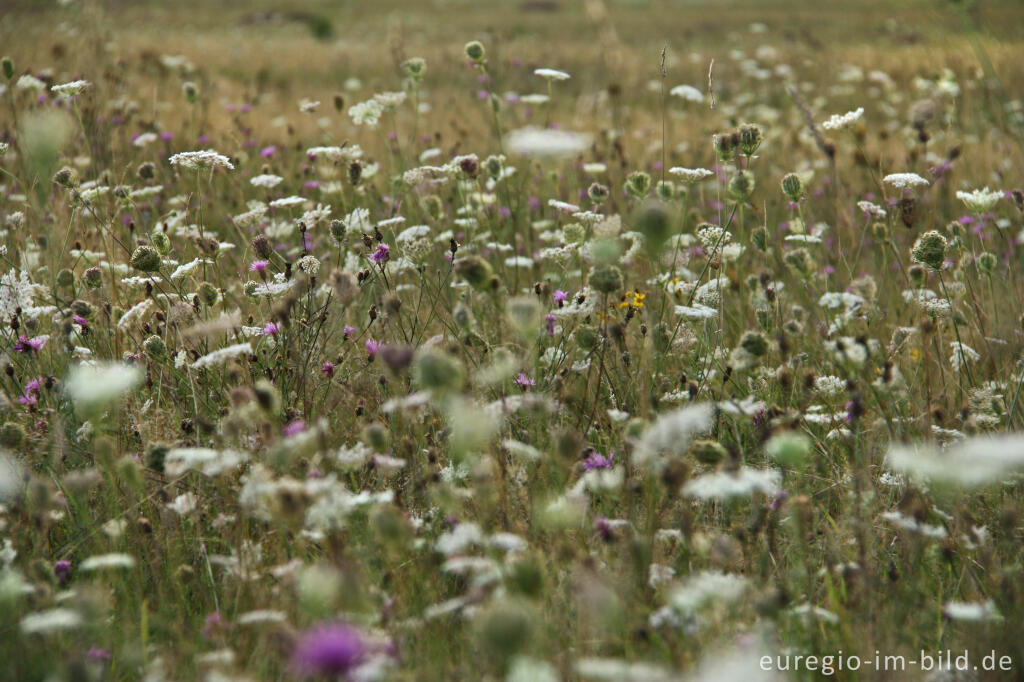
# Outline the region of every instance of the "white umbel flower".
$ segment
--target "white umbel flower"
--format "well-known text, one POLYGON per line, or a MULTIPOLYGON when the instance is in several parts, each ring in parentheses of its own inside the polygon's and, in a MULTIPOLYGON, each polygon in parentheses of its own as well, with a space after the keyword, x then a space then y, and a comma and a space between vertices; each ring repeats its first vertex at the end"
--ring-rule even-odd
POLYGON ((45 634, 78 628, 83 624, 84 620, 78 612, 71 609, 59 607, 45 611, 30 613, 23 618, 20 623, 20 628, 24 634, 45 634))
POLYGON ((535 69, 534 74, 542 77, 550 81, 562 81, 570 79, 570 74, 559 70, 548 68, 540 68, 535 69))
POLYGON ((704 168, 696 168, 694 169, 682 167, 671 167, 669 173, 679 178, 684 182, 691 185, 713 176, 714 172, 704 168))
POLYGON ((991 210, 1000 199, 1004 197, 1002 190, 990 190, 987 186, 983 189, 976 189, 970 192, 960 191, 956 191, 956 197, 963 202, 968 209, 976 213, 983 213, 991 210))
POLYGON ((896 189, 902 189, 924 187, 930 184, 928 180, 915 173, 897 173, 888 175, 883 178, 884 183, 891 186, 896 189))
POLYGON ((169 158, 169 163, 186 169, 195 170, 222 168, 234 171, 234 167, 229 158, 212 150, 197 151, 177 153, 169 158))
POLYGON ((702 92, 696 88, 690 85, 683 84, 673 87, 670 91, 670 95, 678 97, 690 102, 700 103, 704 101, 704 96, 702 92))
POLYGON ((130 569, 134 567, 136 562, 135 558, 130 555, 122 553, 111 553, 109 554, 91 556, 83 561, 80 568, 83 572, 87 572, 106 569, 130 569))
POLYGON ((588 134, 563 130, 545 129, 534 127, 528 127, 512 131, 507 137, 507 147, 511 152, 526 156, 553 157, 565 157, 574 155, 582 152, 589 147, 591 139, 588 134))
POLYGON ((77 80, 72 82, 56 85, 51 87, 51 91, 59 96, 66 97, 70 97, 79 94, 93 85, 87 80, 77 80))
POLYGON ((142 381, 143 373, 139 367, 118 363, 79 365, 72 370, 65 384, 65 389, 78 412, 85 414, 95 414, 118 401, 142 381))
POLYGON ((827 120, 822 123, 822 127, 829 130, 836 130, 848 127, 862 118, 864 113, 864 108, 861 107, 853 111, 848 112, 844 114, 834 114, 827 120))
POLYGON ((740 497, 749 497, 758 492, 771 495, 779 491, 781 484, 781 475, 779 471, 768 469, 757 469, 743 467, 735 472, 717 472, 703 475, 689 481, 683 488, 683 494, 688 497, 706 500, 740 497))

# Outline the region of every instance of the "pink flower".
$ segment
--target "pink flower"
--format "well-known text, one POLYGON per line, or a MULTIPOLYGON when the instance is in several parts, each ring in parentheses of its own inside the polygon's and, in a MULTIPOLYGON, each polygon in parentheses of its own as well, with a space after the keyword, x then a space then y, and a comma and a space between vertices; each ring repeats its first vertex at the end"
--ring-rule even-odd
POLYGON ((374 253, 369 256, 369 259, 373 262, 379 265, 389 260, 390 254, 390 248, 385 244, 379 242, 374 253))
POLYGON ((587 458, 583 460, 583 466, 585 471, 589 471, 600 468, 609 469, 612 467, 614 456, 614 452, 612 452, 606 457, 595 451, 590 454, 587 458))
POLYGON ((253 272, 264 272, 269 264, 269 261, 265 260, 257 260, 252 262, 250 266, 249 270, 253 272))
POLYGON ((14 345, 14 350, 21 353, 41 350, 46 344, 49 338, 45 337, 35 337, 31 338, 24 336, 20 336, 18 342, 14 345))
POLYGON ((343 329, 343 334, 346 338, 350 336, 356 332, 356 328, 349 325, 345 325, 343 329))
POLYGON ((19 402, 25 405, 30 406, 37 404, 39 391, 42 384, 42 378, 38 378, 30 381, 25 385, 23 395, 18 398, 19 402))
POLYGON ((515 383, 521 387, 526 388, 530 387, 535 385, 536 381, 529 377, 524 373, 520 372, 515 379, 515 383))
POLYGON ((322 374, 324 374, 327 379, 333 378, 335 370, 335 366, 329 362, 324 362, 320 370, 322 374))
POLYGON ((558 304, 562 304, 568 297, 567 292, 560 290, 556 290, 553 294, 553 298, 554 302, 558 304))
POLYGON ((378 352, 382 344, 378 341, 372 339, 368 339, 365 343, 365 347, 368 353, 370 358, 373 358, 378 352))
POLYGON ((268 322, 265 326, 262 331, 262 335, 276 335, 280 329, 280 327, 277 323, 273 322, 268 322))
POLYGON ((302 419, 297 419, 284 426, 282 432, 284 436, 288 437, 296 435, 305 431, 307 427, 306 423, 302 419))
POLYGON ((549 335, 555 335, 555 324, 556 318, 554 314, 548 313, 545 317, 546 325, 546 329, 549 335))

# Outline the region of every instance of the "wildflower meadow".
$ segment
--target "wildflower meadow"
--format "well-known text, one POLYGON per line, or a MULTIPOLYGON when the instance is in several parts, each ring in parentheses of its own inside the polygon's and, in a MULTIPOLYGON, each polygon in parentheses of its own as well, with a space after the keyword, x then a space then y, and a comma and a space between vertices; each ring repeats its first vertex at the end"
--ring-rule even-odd
POLYGON ((212 1, 12 0, 0 10, 0 681, 430 680, 555 681, 1024 680, 1024 61, 1024 6, 998 1, 623 0, 212 1))

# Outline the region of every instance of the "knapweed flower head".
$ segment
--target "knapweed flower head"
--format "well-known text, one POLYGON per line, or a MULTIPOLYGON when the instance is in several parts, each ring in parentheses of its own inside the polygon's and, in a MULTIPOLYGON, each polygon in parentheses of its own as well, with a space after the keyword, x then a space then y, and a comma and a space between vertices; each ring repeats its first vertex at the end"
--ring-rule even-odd
POLYGON ((341 622, 319 624, 299 634, 291 655, 291 667, 294 674, 303 678, 321 677, 328 679, 345 679, 367 659, 369 653, 367 644, 361 631, 351 625, 341 622))
POLYGON ((590 471, 596 469, 612 469, 615 452, 610 452, 607 456, 595 451, 589 454, 581 463, 585 471, 590 471))
POLYGON ((380 265, 388 261, 390 257, 390 247, 386 244, 382 243, 378 243, 373 253, 371 253, 368 257, 371 261, 379 265, 380 265))
POLYGON ((177 153, 169 158, 169 162, 173 165, 182 168, 190 170, 198 170, 222 168, 228 170, 234 170, 234 166, 231 162, 229 158, 212 150, 205 150, 201 151, 197 151, 177 153))

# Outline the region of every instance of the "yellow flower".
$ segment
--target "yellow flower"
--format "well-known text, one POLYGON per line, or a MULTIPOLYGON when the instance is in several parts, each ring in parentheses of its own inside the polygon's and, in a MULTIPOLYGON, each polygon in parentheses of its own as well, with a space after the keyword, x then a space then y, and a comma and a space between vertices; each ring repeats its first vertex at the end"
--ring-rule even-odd
POLYGON ((634 290, 623 295, 622 300, 619 305, 619 308, 625 308, 629 307, 640 308, 644 307, 645 294, 634 290))

